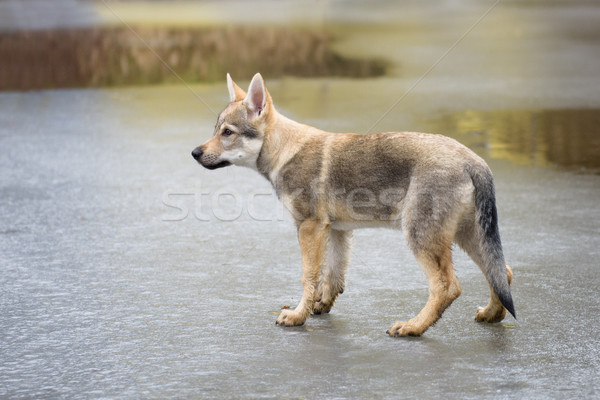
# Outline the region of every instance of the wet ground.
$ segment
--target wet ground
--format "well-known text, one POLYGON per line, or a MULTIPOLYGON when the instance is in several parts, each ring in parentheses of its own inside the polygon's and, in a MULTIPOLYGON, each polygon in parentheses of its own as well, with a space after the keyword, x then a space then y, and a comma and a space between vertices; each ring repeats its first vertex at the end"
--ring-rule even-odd
MULTIPOLYGON (((403 54, 424 54, 411 64, 409 55, 389 77, 373 79, 266 79, 279 111, 291 117, 332 131, 427 130, 453 136, 485 157, 495 174, 501 231, 506 257, 515 274, 513 293, 519 321, 508 318, 500 324, 477 324, 473 319, 477 306, 487 303, 487 284, 475 265, 458 250, 454 262, 464 293, 422 338, 392 339, 384 333, 396 320, 409 318, 421 309, 427 298, 426 280, 397 231, 357 230, 346 290, 329 315, 311 317, 303 327, 283 329, 273 324, 282 306, 295 306, 301 293, 300 255, 293 226, 263 177, 239 167, 207 172, 194 162, 189 152, 211 135, 217 112, 227 100, 225 84, 174 86, 104 90, 65 90, 0 94, 0 289, 0 397, 13 398, 441 398, 596 398, 600 392, 600 335, 598 328, 600 269, 600 195, 597 73, 599 38, 586 36, 590 20, 600 21, 597 5, 542 6, 532 1, 522 8, 509 3, 493 10, 470 43, 467 39, 405 97, 420 76, 418 63, 434 62, 485 10, 447 6, 446 13, 430 14, 444 27, 425 42, 424 31, 413 35, 415 46, 403 54), (499 23, 509 18, 528 18, 521 31, 532 35, 524 42, 505 37, 499 23), (487 39, 495 42, 495 62, 477 52, 487 39), (553 32, 547 20, 564 29, 581 31, 579 36, 553 32), (525 53, 528 62, 510 63, 525 53), (381 121, 380 116, 402 99, 381 121)), ((363 38, 389 38, 390 31, 367 29, 363 38)), ((420 13, 416 6, 407 10, 408 18, 420 13)), ((339 51, 350 51, 342 39, 339 51)))

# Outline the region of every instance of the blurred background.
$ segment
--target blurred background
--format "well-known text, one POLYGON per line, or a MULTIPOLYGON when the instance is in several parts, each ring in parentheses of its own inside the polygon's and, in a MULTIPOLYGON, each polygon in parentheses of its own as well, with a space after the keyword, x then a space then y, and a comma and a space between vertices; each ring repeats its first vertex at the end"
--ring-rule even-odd
POLYGON ((84 2, 72 0, 52 1, 3 1, 0 24, 6 31, 0 46, 3 75, 0 89, 17 90, 69 87, 98 87, 152 84, 177 81, 177 76, 189 83, 222 80, 226 71, 238 76, 246 76, 256 69, 273 78, 285 75, 304 76, 346 76, 359 77, 378 76, 385 73, 384 61, 344 57, 332 49, 332 32, 322 28, 324 24, 313 21, 324 11, 324 4, 310 4, 311 11, 307 13, 301 3, 274 3, 266 16, 259 12, 240 12, 240 8, 265 9, 265 4, 246 2, 220 4, 216 2, 157 1, 153 2, 111 1, 84 2), (229 12, 236 16, 229 19, 229 12))
POLYGON ((234 1, 0 0, 0 398, 321 398, 332 399, 389 398, 531 399, 600 397, 600 333, 598 329, 600 268, 600 2, 591 0, 433 0, 429 1, 285 0, 234 1), (508 318, 500 324, 475 324, 475 307, 487 304, 488 287, 477 266, 457 248, 452 259, 464 292, 421 339, 393 340, 384 333, 395 321, 412 318, 427 300, 427 282, 398 231, 357 230, 345 290, 330 314, 312 317, 301 328, 281 329, 274 324, 281 307, 296 305, 302 292, 300 256, 295 229, 267 181, 253 170, 234 167, 211 171, 199 167, 189 153, 212 135, 217 115, 228 103, 225 75, 228 71, 243 89, 256 72, 261 72, 278 111, 291 118, 332 132, 424 131, 452 136, 484 158, 494 172, 500 227, 505 255, 514 272, 513 291, 519 321, 508 318))
MULTIPOLYGON (((594 2, 526 1, 483 2, 444 0, 424 6, 418 2, 379 1, 371 6, 359 1, 226 1, 4 0, 0 2, 0 90, 16 91, 60 88, 107 87, 223 82, 226 72, 243 81, 259 71, 268 79, 291 77, 379 79, 375 84, 386 83, 376 94, 383 103, 376 105, 382 114, 404 94, 403 107, 415 105, 420 94, 430 91, 423 107, 438 103, 449 112, 458 103, 457 111, 433 122, 427 130, 438 130, 437 122, 455 133, 468 135, 465 140, 478 141, 477 135, 486 130, 495 157, 510 158, 515 162, 538 165, 552 164, 597 171, 600 166, 600 149, 597 87, 600 69, 598 12, 594 2), (483 103, 494 112, 478 112, 483 103), (461 96, 446 97, 457 88, 461 96)), ((384 124, 379 129, 398 129, 397 124, 384 124)))

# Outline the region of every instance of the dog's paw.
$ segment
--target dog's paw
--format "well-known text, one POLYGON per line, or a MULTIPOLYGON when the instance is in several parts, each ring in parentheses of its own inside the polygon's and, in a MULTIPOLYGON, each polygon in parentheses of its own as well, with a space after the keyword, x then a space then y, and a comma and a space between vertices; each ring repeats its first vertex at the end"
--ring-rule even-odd
POLYGON ((329 313, 333 306, 333 303, 331 303, 327 304, 320 301, 316 303, 315 303, 313 311, 313 313, 318 315, 319 314, 329 313))
POLYGON ((299 313, 294 310, 282 310, 282 311, 277 320, 275 325, 286 326, 288 327, 293 326, 298 326, 303 325, 306 319, 299 313))
POLYGON ((479 322, 483 322, 494 323, 502 321, 506 316, 507 311, 503 306, 497 307, 488 307, 490 306, 484 308, 479 306, 476 313, 475 320, 479 322))
POLYGON ((394 337, 418 336, 419 336, 423 333, 423 329, 420 329, 413 325, 409 323, 411 322, 398 321, 388 330, 386 332, 389 336, 394 337))

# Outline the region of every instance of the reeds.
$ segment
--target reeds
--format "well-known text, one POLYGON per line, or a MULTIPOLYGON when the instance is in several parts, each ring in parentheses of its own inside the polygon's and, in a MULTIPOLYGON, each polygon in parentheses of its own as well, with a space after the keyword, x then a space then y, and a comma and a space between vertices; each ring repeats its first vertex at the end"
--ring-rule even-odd
POLYGON ((244 27, 226 28, 133 28, 139 37, 127 28, 68 29, 41 31, 28 31, 0 34, 0 90, 20 90, 71 87, 96 87, 153 84, 164 82, 176 82, 177 78, 169 68, 188 83, 194 82, 222 80, 226 71, 240 77, 249 77, 258 71, 270 77, 286 75, 301 76, 333 76, 364 77, 384 75, 386 64, 379 60, 367 60, 344 57, 332 50, 330 36, 322 31, 306 29, 244 27))

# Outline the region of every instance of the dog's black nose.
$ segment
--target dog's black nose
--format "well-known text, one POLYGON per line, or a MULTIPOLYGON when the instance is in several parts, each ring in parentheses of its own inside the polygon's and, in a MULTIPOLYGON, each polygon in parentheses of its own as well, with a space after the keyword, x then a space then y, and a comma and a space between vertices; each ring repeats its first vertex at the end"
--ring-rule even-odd
POLYGON ((194 149, 191 154, 193 158, 197 160, 198 161, 201 157, 203 153, 203 151, 199 148, 201 147, 198 147, 194 149))

